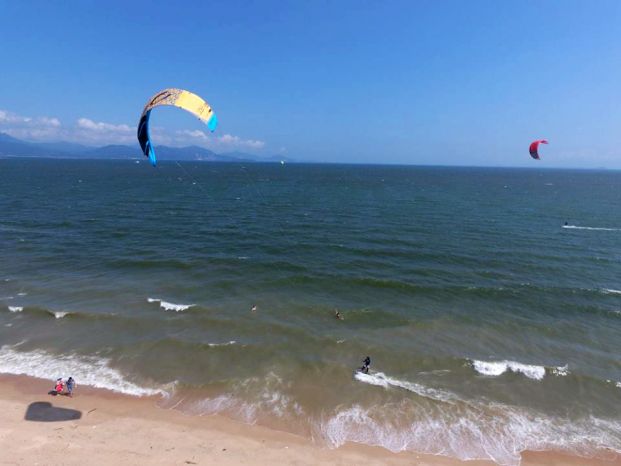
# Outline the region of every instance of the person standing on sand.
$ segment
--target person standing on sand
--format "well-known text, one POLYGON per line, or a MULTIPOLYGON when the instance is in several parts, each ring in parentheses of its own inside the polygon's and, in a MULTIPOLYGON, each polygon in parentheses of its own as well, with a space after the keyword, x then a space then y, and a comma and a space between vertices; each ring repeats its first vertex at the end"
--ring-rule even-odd
POLYGON ((66 383, 67 392, 67 396, 72 397, 72 393, 75 386, 75 382, 73 378, 71 377, 69 377, 66 383))
POLYGON ((63 378, 59 378, 56 380, 55 389, 55 390, 58 395, 62 394, 64 386, 62 379, 63 378))

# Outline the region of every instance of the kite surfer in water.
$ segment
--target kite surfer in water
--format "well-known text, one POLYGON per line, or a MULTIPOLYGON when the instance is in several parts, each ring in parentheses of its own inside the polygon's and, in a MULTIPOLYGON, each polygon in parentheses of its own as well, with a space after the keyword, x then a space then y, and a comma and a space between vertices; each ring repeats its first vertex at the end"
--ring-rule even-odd
POLYGON ((369 367, 371 363, 370 357, 369 356, 365 356, 367 357, 363 360, 363 366, 358 370, 361 372, 365 374, 368 374, 369 370, 369 367))

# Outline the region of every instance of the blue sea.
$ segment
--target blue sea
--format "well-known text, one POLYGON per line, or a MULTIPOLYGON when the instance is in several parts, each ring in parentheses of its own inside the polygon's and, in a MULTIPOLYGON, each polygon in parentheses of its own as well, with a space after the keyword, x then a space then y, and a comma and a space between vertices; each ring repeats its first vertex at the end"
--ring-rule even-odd
POLYGON ((621 172, 601 171, 341 165, 163 162, 156 169, 141 161, 17 159, 0 159, 0 372, 47 378, 74 376, 78 383, 138 396, 151 396, 159 406, 199 416, 214 413, 311 437, 320 444, 333 448, 349 441, 381 446, 394 451, 410 450, 467 459, 486 458, 503 465, 517 465, 524 450, 559 450, 590 457, 609 449, 621 451, 621 172), (372 359, 369 375, 355 372, 367 354, 372 359))

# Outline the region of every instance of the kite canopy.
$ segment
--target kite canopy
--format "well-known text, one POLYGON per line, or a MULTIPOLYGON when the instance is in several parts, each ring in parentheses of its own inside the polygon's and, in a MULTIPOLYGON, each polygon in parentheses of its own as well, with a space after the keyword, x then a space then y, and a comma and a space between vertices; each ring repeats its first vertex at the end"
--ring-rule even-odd
POLYGON ((537 140, 533 142, 532 142, 529 147, 529 152, 532 158, 535 159, 540 160, 540 155, 539 157, 538 150, 539 146, 542 142, 544 144, 548 144, 548 140, 537 140))
POLYGON ((151 110, 156 107, 163 105, 175 106, 191 113, 201 120, 206 123, 211 132, 215 131, 218 123, 217 117, 210 106, 199 96, 186 90, 173 88, 169 88, 161 91, 156 94, 148 101, 143 110, 139 123, 137 133, 138 140, 144 155, 148 157, 152 165, 156 166, 156 157, 149 133, 149 122, 151 110))

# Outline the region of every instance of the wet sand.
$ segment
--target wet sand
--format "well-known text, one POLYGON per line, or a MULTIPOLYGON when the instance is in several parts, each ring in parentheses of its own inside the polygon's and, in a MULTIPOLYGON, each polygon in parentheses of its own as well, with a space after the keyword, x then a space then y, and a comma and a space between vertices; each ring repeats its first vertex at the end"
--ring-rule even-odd
MULTIPOLYGON (((187 416, 177 411, 157 408, 155 398, 139 398, 115 394, 109 391, 78 386, 74 398, 47 395, 54 382, 22 376, 1 375, 0 383, 0 465, 16 464, 21 465, 47 464, 82 465, 86 464, 165 465, 207 464, 230 465, 269 465, 280 464, 303 465, 329 464, 344 465, 419 465, 440 466, 463 465, 474 466, 493 465, 488 461, 460 461, 439 456, 423 455, 409 452, 393 453, 381 448, 352 444, 335 449, 329 449, 314 443, 309 439, 260 426, 244 424, 221 416, 187 416)), ((567 466, 590 465, 602 466, 621 465, 621 456, 603 451, 601 459, 588 459, 551 452, 528 452, 523 455, 523 466, 567 466)))

